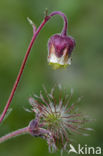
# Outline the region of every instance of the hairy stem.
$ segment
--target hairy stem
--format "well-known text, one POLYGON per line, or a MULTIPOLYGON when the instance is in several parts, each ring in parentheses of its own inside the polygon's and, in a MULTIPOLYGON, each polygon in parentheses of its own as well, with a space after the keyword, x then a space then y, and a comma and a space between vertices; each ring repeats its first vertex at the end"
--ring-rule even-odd
POLYGON ((0 139, 0 143, 5 142, 3 141, 7 141, 7 140, 20 135, 24 134, 29 133, 29 128, 27 127, 20 129, 10 133, 6 135, 1 137, 0 139))
POLYGON ((52 12, 50 15, 45 17, 45 18, 36 31, 33 35, 32 40, 31 40, 26 53, 24 59, 20 68, 20 70, 18 74, 17 78, 12 89, 11 93, 4 109, 0 117, 0 124, 4 118, 7 111, 10 105, 15 93, 17 87, 19 83, 21 77, 23 73, 23 71, 27 61, 29 55, 32 47, 36 38, 41 30, 47 22, 51 17, 57 14, 63 17, 64 21, 64 27, 62 33, 62 35, 66 35, 67 31, 67 20, 66 16, 61 12, 57 11, 56 12, 52 12))

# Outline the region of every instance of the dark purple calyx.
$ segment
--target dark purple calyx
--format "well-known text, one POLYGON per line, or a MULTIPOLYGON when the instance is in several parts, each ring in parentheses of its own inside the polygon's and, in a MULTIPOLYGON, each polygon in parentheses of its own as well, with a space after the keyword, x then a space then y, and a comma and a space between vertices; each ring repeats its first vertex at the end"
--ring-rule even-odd
POLYGON ((45 138, 45 135, 50 135, 50 131, 46 130, 47 129, 42 128, 42 124, 39 124, 39 120, 37 119, 32 120, 29 124, 29 132, 32 136, 45 138))
POLYGON ((55 53, 57 57, 61 57, 62 56, 65 49, 67 49, 67 53, 69 57, 70 56, 72 51, 75 46, 75 40, 70 36, 62 36, 58 34, 54 35, 49 39, 48 46, 50 52, 50 49, 53 45, 55 49, 55 53))
POLYGON ((34 119, 36 120, 32 120, 29 125, 29 131, 32 136, 39 136, 40 134, 38 128, 38 120, 34 119))

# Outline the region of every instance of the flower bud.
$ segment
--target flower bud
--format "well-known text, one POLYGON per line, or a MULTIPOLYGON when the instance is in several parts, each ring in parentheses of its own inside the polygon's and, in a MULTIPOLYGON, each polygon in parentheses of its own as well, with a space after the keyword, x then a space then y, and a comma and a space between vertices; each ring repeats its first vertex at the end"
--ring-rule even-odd
POLYGON ((53 65, 54 69, 57 69, 61 67, 66 67, 66 66, 71 64, 71 55, 72 51, 75 46, 75 40, 70 36, 64 36, 57 34, 53 35, 49 40, 48 45, 49 54, 48 55, 48 60, 49 64, 53 65))

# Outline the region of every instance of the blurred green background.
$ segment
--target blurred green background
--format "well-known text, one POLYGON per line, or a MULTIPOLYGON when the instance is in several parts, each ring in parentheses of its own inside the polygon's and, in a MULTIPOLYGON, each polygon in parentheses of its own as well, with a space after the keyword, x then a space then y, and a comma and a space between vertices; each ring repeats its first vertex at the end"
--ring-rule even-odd
MULTIPOLYGON (((35 23, 38 27, 44 16, 44 9, 48 7, 49 13, 55 10, 63 11, 67 15, 69 22, 68 33, 76 39, 76 47, 73 52, 72 59, 73 57, 72 65, 68 69, 64 70, 54 70, 48 65, 47 60, 47 42, 50 36, 55 33, 59 33, 62 29, 63 23, 62 19, 58 16, 53 17, 39 35, 36 41, 29 58, 23 75, 12 102, 11 106, 13 110, 7 119, 3 123, 0 127, 0 136, 17 129, 28 125, 29 121, 34 117, 33 114, 26 112, 23 108, 30 108, 28 101, 28 97, 36 93, 38 94, 42 88, 42 84, 46 85, 47 89, 49 89, 56 83, 61 83, 69 92, 70 88, 74 88, 74 101, 77 96, 82 96, 84 97, 82 101, 79 105, 80 110, 86 114, 89 114, 90 118, 96 119, 97 120, 88 126, 96 130, 88 137, 83 137, 77 136, 78 143, 82 144, 82 145, 86 144, 89 146, 99 146, 103 148, 103 125, 102 121, 103 111, 103 103, 102 105, 103 97, 103 1, 101 0, 56 0, 0 0, 0 112, 2 112, 9 95, 14 82, 18 72, 22 60, 24 56, 29 43, 32 36, 32 29, 26 19, 29 16, 35 23)), ((25 135, 8 141, 0 145, 0 156, 38 156, 48 156, 50 155, 59 156, 61 153, 49 154, 48 149, 46 142, 40 138, 34 138, 28 135, 25 135)), ((64 153, 64 156, 69 154, 64 153)))

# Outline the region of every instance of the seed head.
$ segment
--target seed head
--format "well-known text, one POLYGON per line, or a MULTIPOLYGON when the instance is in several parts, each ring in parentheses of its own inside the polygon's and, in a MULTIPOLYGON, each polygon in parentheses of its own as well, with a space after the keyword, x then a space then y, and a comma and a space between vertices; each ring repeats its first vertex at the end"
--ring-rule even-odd
POLYGON ((44 138, 47 142, 49 146, 49 150, 52 151, 61 150, 61 151, 65 150, 68 151, 69 144, 71 143, 71 134, 75 133, 84 135, 83 130, 89 130, 84 128, 83 127, 84 123, 87 121, 80 112, 79 114, 75 106, 76 103, 72 104, 71 103, 72 92, 69 97, 68 94, 62 92, 62 89, 58 89, 58 93, 57 95, 56 88, 52 88, 49 94, 45 88, 44 89, 44 90, 46 94, 43 96, 42 92, 40 92, 40 96, 33 95, 35 96, 34 98, 30 98, 29 101, 32 106, 32 110, 34 111, 36 115, 36 119, 30 123, 30 130, 32 135, 36 136, 40 136, 44 138))

